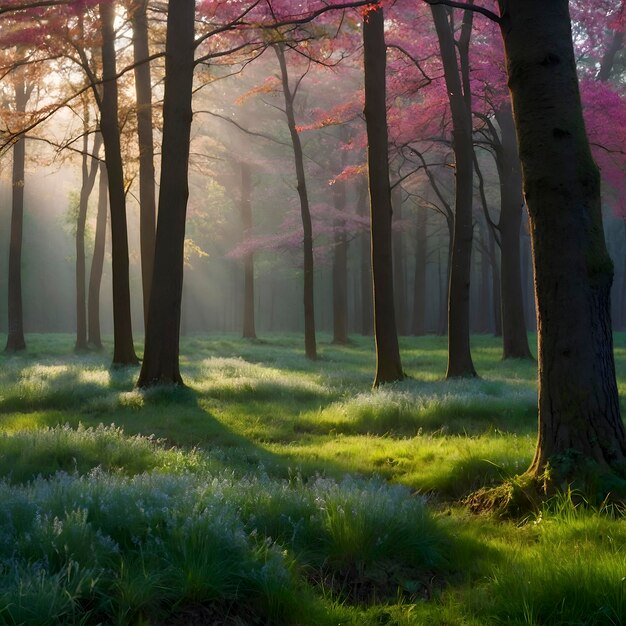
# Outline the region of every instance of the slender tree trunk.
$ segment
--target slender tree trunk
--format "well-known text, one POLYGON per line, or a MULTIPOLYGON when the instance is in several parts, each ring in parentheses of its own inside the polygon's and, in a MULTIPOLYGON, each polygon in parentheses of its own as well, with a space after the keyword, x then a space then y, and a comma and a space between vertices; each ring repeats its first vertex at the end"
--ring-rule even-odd
POLYGON ((584 476, 586 462, 590 459, 604 469, 622 467, 626 457, 626 435, 620 413, 614 365, 610 311, 610 291, 613 274, 613 266, 606 249, 602 224, 599 172, 592 158, 583 122, 567 0, 500 0, 507 67, 523 170, 524 192, 530 215, 538 315, 539 386, 539 433, 536 454, 528 472, 552 487, 584 476))
POLYGON ((129 258, 124 181, 118 118, 118 92, 116 78, 116 60, 114 24, 115 18, 115 7, 113 2, 101 2, 99 6, 102 31, 102 49, 103 79, 101 103, 101 131, 104 143, 108 177, 111 218, 114 333, 114 346, 113 365, 120 366, 137 364, 138 360, 134 349, 132 329, 129 276, 129 258))
MULTIPOLYGON (((494 337, 502 337, 502 318, 501 295, 501 275, 500 268, 498 261, 495 238, 492 227, 488 228, 488 244, 492 270, 493 298, 492 302, 494 310, 494 337)), ((522 300, 522 316, 524 313, 522 300)))
MULTIPOLYGON (((431 7, 440 47, 444 69, 444 74, 452 116, 453 128, 453 142, 456 170, 456 192, 454 229, 450 275, 448 315, 448 364, 446 378, 476 376, 470 350, 470 330, 469 325, 471 257, 473 233, 472 214, 473 192, 473 145, 471 115, 467 100, 470 95, 463 91, 456 53, 456 45, 448 18, 448 9, 441 5, 432 5, 431 7)), ((471 19, 464 19, 463 36, 468 37, 471 30, 471 19)))
MULTIPOLYGON (((348 343, 347 317, 348 301, 348 283, 347 279, 348 265, 348 244, 345 223, 338 219, 334 224, 334 247, 332 276, 333 298, 333 344, 344 345, 348 343)), ((346 190, 344 181, 336 181, 333 187, 333 198, 336 211, 341 214, 345 213, 346 207, 346 190)))
POLYGON ((426 331, 425 326, 426 281, 426 270, 427 248, 428 235, 427 230, 427 218, 426 211, 422 208, 418 206, 417 214, 415 265, 413 304, 412 334, 416 336, 424 335, 426 331))
POLYGON ((374 386, 404 379, 400 356, 396 324, 394 301, 392 252, 392 213, 388 158, 388 134, 386 114, 386 46, 384 36, 384 17, 382 8, 378 7, 369 11, 365 17, 363 27, 365 83, 365 115, 368 143, 368 170, 370 195, 371 239, 375 340, 376 346, 376 371, 374 386))
POLYGON ((399 335, 406 335, 407 319, 406 266, 406 254, 404 238, 404 234, 401 222, 403 217, 402 212, 402 188, 397 184, 392 191, 391 196, 392 200, 393 220, 396 225, 393 231, 392 241, 393 249, 394 291, 395 296, 396 320, 396 324, 399 335))
POLYGON ((524 313, 524 303, 523 299, 520 248, 520 233, 524 202, 522 195, 522 180, 515 128, 511 106, 507 104, 496 111, 496 119, 500 128, 500 144, 496 151, 496 159, 500 183, 501 208, 499 225, 501 248, 501 278, 503 358, 533 359, 528 342, 524 313))
MULTIPOLYGON (((373 330, 373 307, 371 251, 371 233, 369 229, 362 234, 360 239, 359 254, 360 301, 361 323, 361 336, 368 336, 372 334, 373 330)), ((357 209, 358 215, 364 217, 368 212, 368 187, 364 183, 359 194, 357 209)))
MULTIPOLYGON (((16 352, 26 349, 23 322, 22 293, 21 265, 23 233, 25 171, 25 149, 26 139, 24 135, 20 134, 13 146, 12 191, 12 204, 10 236, 8 285, 8 333, 5 352, 16 352)), ((15 104, 17 113, 24 113, 29 97, 29 92, 22 75, 22 71, 18 70, 15 80, 15 104)))
POLYGON ((88 344, 98 349, 102 348, 100 321, 100 291, 104 262, 108 204, 108 178, 105 164, 100 162, 99 190, 94 248, 90 273, 88 296, 88 344))
POLYGON ((295 91, 291 91, 283 42, 274 46, 280 67, 283 91, 285 102, 285 111, 294 154, 297 182, 297 190, 299 196, 303 229, 303 261, 304 287, 303 294, 305 338, 305 353, 307 358, 315 360, 317 356, 315 329, 313 241, 312 223, 307 190, 302 147, 299 134, 297 130, 294 109, 295 91))
MULTIPOLYGON (((247 252, 243 260, 244 266, 244 288, 243 319, 243 338, 256 339, 255 322, 254 291, 254 257, 253 252, 247 252)), ((253 225, 251 200, 252 184, 251 169, 249 163, 241 162, 241 188, 240 209, 243 235, 244 239, 251 236, 253 225)))
POLYGON ((144 320, 144 328, 147 323, 147 312, 150 299, 150 291, 154 262, 156 212, 153 126, 152 119, 152 90, 150 64, 146 60, 149 56, 147 8, 147 0, 135 0, 131 9, 131 16, 133 32, 133 48, 135 67, 134 72, 135 78, 139 156, 140 239, 144 320))
POLYGON ((490 276, 489 271, 490 263, 488 247, 488 227, 484 219, 478 219, 481 246, 480 263, 480 267, 479 302, 477 303, 478 313, 478 317, 476 329, 478 333, 488 333, 490 329, 490 321, 492 309, 492 301, 490 291, 490 276))
POLYGON ((190 135, 192 119, 192 94, 193 88, 195 0, 176 0, 174 11, 172 1, 167 17, 165 93, 164 97, 162 158, 154 269, 148 313, 144 359, 138 383, 139 388, 160 384, 183 384, 179 366, 179 344, 183 282, 185 228, 188 194, 188 168, 190 135))
POLYGON ((617 53, 623 48, 624 42, 624 30, 612 32, 611 40, 604 53, 596 79, 603 82, 608 81, 611 75, 617 53))
POLYGON ((85 106, 85 119, 82 164, 82 183, 80 192, 76 233, 76 298, 77 330, 75 351, 83 351, 88 349, 87 330, 86 276, 85 237, 86 223, 89 199, 94 186, 98 168, 98 156, 102 139, 98 132, 95 136, 92 152, 89 156, 88 125, 88 108, 85 106))

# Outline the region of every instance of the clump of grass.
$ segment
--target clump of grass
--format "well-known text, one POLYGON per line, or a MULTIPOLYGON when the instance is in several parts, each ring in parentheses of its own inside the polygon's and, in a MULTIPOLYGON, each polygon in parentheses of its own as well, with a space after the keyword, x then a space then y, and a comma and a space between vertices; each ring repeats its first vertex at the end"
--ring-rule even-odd
POLYGON ((76 430, 67 425, 31 431, 19 431, 15 433, 0 433, 0 475, 14 483, 26 482, 39 476, 48 477, 58 472, 85 474, 97 467, 109 471, 132 475, 155 469, 171 472, 199 471, 218 466, 217 459, 212 463, 210 458, 197 450, 186 451, 173 447, 167 447, 152 436, 127 436, 122 429, 115 426, 88 428, 80 424, 76 430))
POLYGON ((623 624, 626 619, 626 584, 624 564, 624 547, 626 543, 626 526, 623 519, 616 521, 615 516, 621 517, 622 512, 611 508, 588 506, 572 493, 564 493, 549 499, 523 529, 529 541, 513 551, 505 563, 493 567, 488 583, 489 597, 481 609, 499 623, 542 624, 623 624))
POLYGON ((361 393, 331 405, 318 415, 312 417, 308 425, 312 431, 317 432, 332 430, 348 434, 364 433, 379 434, 413 434, 420 429, 432 432, 443 429, 447 433, 470 433, 482 432, 487 428, 495 426, 515 431, 526 431, 536 415, 536 392, 530 390, 492 381, 454 381, 431 383, 407 382, 366 393, 361 393))
POLYGON ((141 619, 159 619, 198 607, 244 617, 254 615, 281 623, 301 622, 306 616, 307 604, 319 602, 306 588, 306 583, 333 584, 333 591, 350 599, 370 600, 403 586, 407 592, 417 593, 425 575, 429 578, 446 566, 444 535, 425 509, 424 502, 401 487, 390 487, 379 481, 333 481, 320 478, 308 484, 301 480, 275 481, 266 476, 238 478, 226 472, 219 475, 145 473, 133 477, 115 476, 97 469, 84 477, 59 473, 48 479, 39 478, 25 485, 0 484, 0 591, 5 621, 34 623, 95 621, 132 623, 141 619), (46 608, 28 600, 37 592, 46 599, 46 608))

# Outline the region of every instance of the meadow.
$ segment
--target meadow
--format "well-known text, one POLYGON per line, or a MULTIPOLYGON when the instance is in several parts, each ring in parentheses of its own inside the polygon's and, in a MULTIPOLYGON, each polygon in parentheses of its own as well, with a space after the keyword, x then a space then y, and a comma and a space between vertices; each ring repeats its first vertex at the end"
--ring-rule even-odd
MULTIPOLYGON (((70 335, 29 335, 27 354, 0 357, 0 624, 366 624, 626 624, 626 520, 616 506, 586 504, 566 493, 520 519, 470 513, 462 501, 475 490, 522 474, 533 455, 536 432, 536 363, 501 361, 498 339, 474 336, 472 347, 480 379, 445 382, 446 338, 403 338, 400 343, 407 381, 371 391, 374 362, 372 339, 355 337, 347 348, 334 346, 322 335, 318 362, 306 361, 299 336, 271 335, 253 343, 229 335, 187 337, 181 342, 182 372, 188 387, 136 391, 137 368, 110 369, 110 345, 101 353, 74 354, 70 335)), ((626 394, 626 336, 618 334, 615 341, 620 394, 626 394)))

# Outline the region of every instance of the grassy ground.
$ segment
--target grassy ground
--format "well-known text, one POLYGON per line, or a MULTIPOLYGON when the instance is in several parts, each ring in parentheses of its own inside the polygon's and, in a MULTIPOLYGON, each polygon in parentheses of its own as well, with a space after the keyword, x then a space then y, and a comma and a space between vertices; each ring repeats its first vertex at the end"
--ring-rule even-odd
MULTIPOLYGON (((71 336, 32 335, 26 356, 0 356, 0 585, 0 623, 237 624, 626 624, 626 522, 615 509, 575 506, 565 495, 531 518, 511 523, 468 514, 459 503, 471 491, 523 472, 533 454, 536 426, 536 364, 502 362, 496 339, 475 337, 472 348, 481 380, 444 382, 446 339, 431 337, 401 342, 407 381, 372 393, 373 345, 360 337, 344 349, 322 341, 318 363, 306 362, 299 337, 281 335, 250 343, 231 336, 186 338, 182 346, 182 370, 189 389, 134 390, 137 369, 110 370, 108 353, 74 355, 71 336)), ((620 393, 626 392, 626 337, 616 337, 616 353, 620 393)))

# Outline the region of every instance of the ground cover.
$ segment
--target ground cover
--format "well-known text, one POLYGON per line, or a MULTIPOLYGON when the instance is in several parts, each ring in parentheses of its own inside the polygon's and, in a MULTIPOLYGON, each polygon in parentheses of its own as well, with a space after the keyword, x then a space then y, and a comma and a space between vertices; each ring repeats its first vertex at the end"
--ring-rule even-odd
MULTIPOLYGON (((31 335, 28 354, 0 358, 0 623, 235 624, 618 624, 626 622, 626 523, 616 507, 583 505, 564 495, 521 521, 468 514, 461 502, 471 491, 523 472, 533 454, 536 426, 536 365, 501 361, 497 339, 475 336, 472 347, 481 379, 444 382, 445 338, 431 337, 401 341, 407 381, 372 392, 373 352, 370 339, 355 338, 348 347, 336 347, 322 336, 319 362, 305 360, 299 336, 275 335, 252 343, 232 336, 188 337, 182 343, 182 370, 188 389, 134 390, 137 369, 109 370, 109 352, 76 355, 68 335, 31 335)), ((626 391, 626 337, 616 336, 616 354, 620 392, 626 391)))

